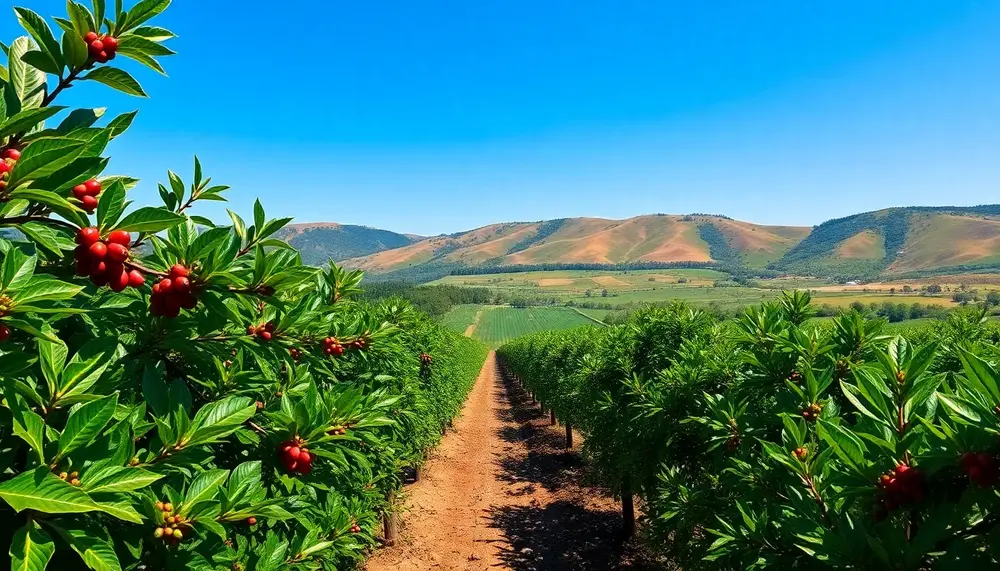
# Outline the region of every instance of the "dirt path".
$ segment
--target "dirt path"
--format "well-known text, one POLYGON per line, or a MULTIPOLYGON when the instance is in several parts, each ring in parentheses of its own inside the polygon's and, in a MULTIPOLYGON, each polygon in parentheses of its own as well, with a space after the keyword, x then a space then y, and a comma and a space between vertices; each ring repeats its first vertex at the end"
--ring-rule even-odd
POLYGON ((481 309, 477 311, 477 312, 472 323, 468 326, 464 333, 465 337, 472 337, 479 323, 485 309, 481 309))
POLYGON ((400 545, 377 552, 367 566, 367 571, 481 571, 492 570, 535 571, 646 571, 658 568, 633 561, 633 554, 622 556, 616 537, 620 518, 619 505, 598 490, 582 485, 584 463, 577 451, 565 451, 563 429, 549 426, 549 421, 511 381, 500 376, 495 355, 491 352, 460 418, 423 469, 420 481, 407 488, 409 510, 404 514, 400 545))

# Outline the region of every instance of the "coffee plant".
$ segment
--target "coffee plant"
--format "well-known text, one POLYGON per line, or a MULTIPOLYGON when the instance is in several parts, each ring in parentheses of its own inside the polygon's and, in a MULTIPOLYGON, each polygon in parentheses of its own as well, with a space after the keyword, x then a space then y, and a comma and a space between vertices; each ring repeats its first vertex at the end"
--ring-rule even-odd
POLYGON ((232 212, 226 226, 194 213, 202 201, 224 201, 228 187, 213 183, 196 158, 190 183, 172 172, 158 190, 163 205, 134 208, 127 196, 139 181, 128 176, 107 174, 106 146, 130 128, 135 112, 104 121, 104 109, 68 109, 57 104, 65 89, 92 82, 140 97, 146 93, 130 73, 114 64, 118 55, 159 72, 173 33, 151 22, 169 6, 169 0, 142 0, 130 8, 95 0, 88 6, 69 0, 67 17, 54 19, 55 28, 29 8, 14 9, 27 35, 2 46, 8 64, 0 67, 0 386, 0 538, 9 548, 5 568, 35 571, 46 569, 201 569, 206 570, 349 569, 373 546, 379 517, 391 510, 403 468, 419 464, 463 402, 485 358, 485 347, 441 328, 400 299, 360 300, 360 272, 304 266, 295 250, 271 237, 290 220, 268 218, 258 200, 250 222, 232 212))
POLYGON ((537 334, 511 342, 498 351, 504 365, 544 402, 584 432, 584 450, 601 482, 625 496, 635 494, 642 503, 647 538, 683 569, 996 569, 1000 563, 1000 497, 1000 374, 996 331, 979 310, 962 311, 910 338, 886 333, 886 320, 851 311, 826 322, 814 322, 808 294, 798 292, 747 311, 735 321, 722 322, 681 304, 638 311, 624 325, 537 334))

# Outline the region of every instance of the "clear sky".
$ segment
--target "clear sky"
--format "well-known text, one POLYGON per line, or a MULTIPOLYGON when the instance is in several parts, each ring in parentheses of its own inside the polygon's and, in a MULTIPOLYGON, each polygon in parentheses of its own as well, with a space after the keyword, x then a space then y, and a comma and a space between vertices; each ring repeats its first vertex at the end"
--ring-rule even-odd
MULTIPOLYGON (((152 99, 112 96, 106 88, 86 86, 69 91, 69 104, 142 110, 130 133, 112 145, 113 171, 142 177, 136 202, 152 202, 168 167, 190 178, 192 154, 198 153, 211 176, 234 187, 230 199, 242 214, 259 195, 270 214, 294 216, 297 221, 335 221, 424 234, 460 231, 493 222, 579 216, 620 218, 647 213, 713 212, 759 223, 815 224, 834 217, 895 205, 967 205, 1000 201, 1000 2, 989 0, 714 0, 445 0, 348 2, 317 0, 177 0, 160 21, 180 36, 170 44, 180 54, 164 60, 170 79, 140 69, 136 74, 152 99)), ((45 16, 64 14, 62 0, 23 0, 45 16)), ((224 220, 224 204, 211 202, 202 212, 224 220)), ((12 15, 0 24, 5 39, 17 33, 12 15)))

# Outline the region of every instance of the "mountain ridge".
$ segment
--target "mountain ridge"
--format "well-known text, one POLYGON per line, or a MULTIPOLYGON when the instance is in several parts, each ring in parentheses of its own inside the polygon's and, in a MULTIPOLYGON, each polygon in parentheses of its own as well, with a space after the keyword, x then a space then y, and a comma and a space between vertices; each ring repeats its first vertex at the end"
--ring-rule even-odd
POLYGON ((373 228, 322 223, 299 225, 285 234, 292 243, 308 243, 310 260, 333 259, 348 267, 362 269, 381 278, 427 279, 457 271, 474 271, 481 268, 554 267, 590 266, 601 267, 691 264, 718 267, 741 273, 757 274, 776 273, 863 278, 955 271, 1000 269, 1000 204, 965 207, 895 207, 832 219, 815 226, 762 225, 715 214, 647 214, 624 219, 582 217, 523 222, 501 222, 450 234, 416 238, 373 228), (341 232, 341 241, 324 250, 320 239, 330 232, 341 232))

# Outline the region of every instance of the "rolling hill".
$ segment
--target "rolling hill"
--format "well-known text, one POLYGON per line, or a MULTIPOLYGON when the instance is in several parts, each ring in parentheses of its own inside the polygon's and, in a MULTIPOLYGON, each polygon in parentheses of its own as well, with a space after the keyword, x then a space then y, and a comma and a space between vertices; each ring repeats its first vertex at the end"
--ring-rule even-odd
POLYGON ((404 247, 419 241, 420 237, 404 235, 389 231, 354 225, 344 225, 333 223, 306 223, 302 224, 291 224, 282 229, 276 237, 289 243, 300 251, 304 263, 312 265, 324 265, 330 260, 343 260, 396 248, 404 247))
POLYGON ((457 234, 429 238, 404 247, 345 260, 343 264, 376 273, 403 273, 407 275, 472 266, 514 266, 651 263, 724 263, 764 269, 768 263, 780 261, 783 254, 809 235, 810 227, 764 226, 708 215, 646 215, 623 220, 592 218, 571 218, 537 222, 496 224, 457 234))
POLYGON ((817 275, 842 275, 866 277, 883 276, 906 277, 953 271, 1000 269, 1000 204, 970 207, 902 207, 858 214, 828 221, 818 226, 803 240, 788 251, 772 268, 786 272, 817 275))
POLYGON ((281 236, 301 250, 306 263, 322 264, 331 258, 349 267, 363 269, 377 279, 432 280, 454 271, 493 271, 513 267, 541 269, 590 265, 599 267, 680 264, 715 266, 728 270, 753 273, 766 270, 787 274, 870 279, 878 277, 909 277, 950 272, 1000 270, 1000 204, 971 207, 903 207, 863 213, 828 221, 815 227, 759 225, 716 215, 647 215, 621 220, 597 218, 568 218, 534 222, 497 223, 460 233, 423 238, 365 227, 323 223, 290 225, 281 236))

